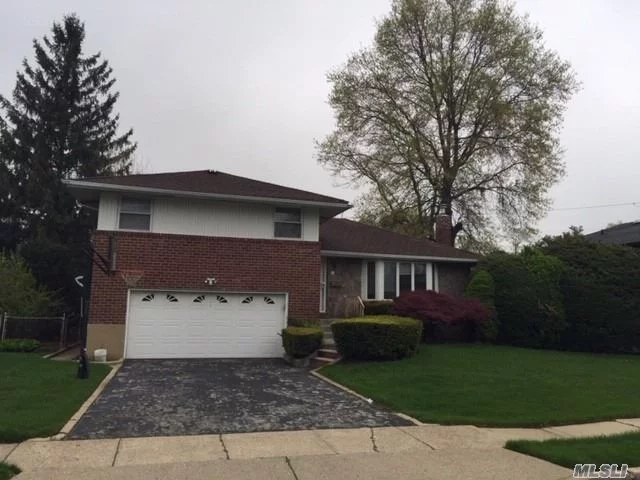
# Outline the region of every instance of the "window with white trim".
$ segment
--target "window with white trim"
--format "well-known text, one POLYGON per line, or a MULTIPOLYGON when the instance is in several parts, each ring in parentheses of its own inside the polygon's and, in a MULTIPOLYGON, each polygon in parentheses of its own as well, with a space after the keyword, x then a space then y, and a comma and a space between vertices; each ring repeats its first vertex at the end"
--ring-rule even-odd
POLYGON ((122 198, 120 203, 119 222, 119 229, 126 230, 132 230, 149 231, 151 224, 151 200, 147 199, 131 198, 122 198))
POLYGON ((397 266, 397 262, 384 262, 384 290, 383 297, 386 299, 391 299, 397 296, 397 283, 396 278, 398 271, 397 266))
POLYGON ((367 260, 363 262, 362 289, 362 297, 368 299, 392 299, 403 292, 421 290, 437 290, 437 282, 435 265, 426 262, 367 260))
POLYGON ((302 238, 302 217, 301 210, 296 208, 276 208, 274 215, 274 237, 279 238, 302 238))

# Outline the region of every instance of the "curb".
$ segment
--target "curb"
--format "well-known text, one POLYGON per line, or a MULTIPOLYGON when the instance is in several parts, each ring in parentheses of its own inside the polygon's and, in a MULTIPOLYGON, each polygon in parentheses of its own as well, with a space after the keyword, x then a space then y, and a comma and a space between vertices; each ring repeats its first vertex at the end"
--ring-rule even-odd
POLYGON ((67 351, 77 347, 80 343, 75 343, 75 344, 67 346, 54 352, 42 356, 43 359, 50 359, 59 355, 67 351))
POLYGON ((111 370, 85 402, 81 406, 72 416, 66 424, 62 428, 59 433, 49 438, 51 440, 61 440, 73 429, 80 419, 103 391, 111 380, 116 374, 123 363, 119 363, 112 366, 111 370))
MULTIPOLYGON (((312 370, 310 374, 331 385, 366 402, 368 404, 372 404, 373 400, 362 395, 328 378, 323 375, 317 370, 312 370)), ((391 412, 392 414, 411 422, 418 427, 425 424, 414 418, 403 413, 391 412)))
POLYGON ((352 390, 347 387, 332 380, 318 372, 318 370, 311 370, 310 374, 339 389, 356 397, 368 403, 372 403, 372 400, 352 390))

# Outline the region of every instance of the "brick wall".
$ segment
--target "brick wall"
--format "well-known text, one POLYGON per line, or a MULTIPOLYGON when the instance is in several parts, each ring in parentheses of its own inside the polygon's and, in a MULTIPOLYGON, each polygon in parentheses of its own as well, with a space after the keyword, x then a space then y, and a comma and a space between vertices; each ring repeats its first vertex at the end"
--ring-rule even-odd
POLYGON ((314 242, 207 237, 144 233, 98 231, 95 235, 96 250, 106 258, 109 250, 109 235, 116 237, 116 273, 111 275, 105 274, 95 266, 93 273, 89 323, 94 324, 124 324, 126 316, 127 287, 120 273, 129 270, 139 270, 143 275, 136 288, 163 289, 176 289, 282 292, 289 292, 289 316, 312 321, 319 317, 320 259, 320 243, 314 242), (211 288, 204 283, 207 277, 215 277, 218 283, 211 288))

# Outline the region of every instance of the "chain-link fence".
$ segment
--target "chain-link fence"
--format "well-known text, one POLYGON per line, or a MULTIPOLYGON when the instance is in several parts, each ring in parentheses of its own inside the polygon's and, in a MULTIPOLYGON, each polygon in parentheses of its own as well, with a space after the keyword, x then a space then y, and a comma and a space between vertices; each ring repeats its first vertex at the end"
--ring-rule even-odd
POLYGON ((4 312, 0 318, 0 339, 21 339, 25 338, 38 340, 42 343, 61 348, 65 347, 68 343, 71 320, 66 314, 60 316, 44 317, 46 316, 38 317, 17 316, 4 312))

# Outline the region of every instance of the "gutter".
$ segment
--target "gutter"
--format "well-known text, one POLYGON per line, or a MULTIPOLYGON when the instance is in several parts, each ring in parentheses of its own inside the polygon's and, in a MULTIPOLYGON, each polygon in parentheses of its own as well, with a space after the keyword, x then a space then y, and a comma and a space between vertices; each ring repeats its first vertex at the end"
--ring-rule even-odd
POLYGON ((326 202, 265 197, 197 192, 146 187, 119 185, 85 181, 79 180, 62 180, 71 189, 86 190, 102 192, 141 193, 153 195, 208 199, 237 201, 254 203, 258 202, 282 205, 298 205, 314 207, 320 207, 339 208, 343 211, 353 207, 350 204, 337 202, 326 202))
POLYGON ((374 259, 384 259, 407 260, 418 260, 444 262, 467 263, 477 263, 480 259, 474 259, 455 257, 420 256, 412 255, 386 254, 377 253, 357 252, 323 250, 322 250, 321 251, 321 256, 332 257, 374 259))

